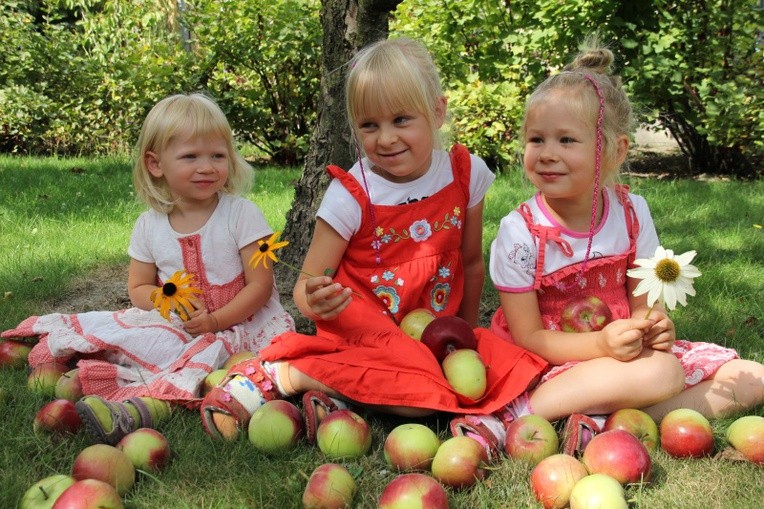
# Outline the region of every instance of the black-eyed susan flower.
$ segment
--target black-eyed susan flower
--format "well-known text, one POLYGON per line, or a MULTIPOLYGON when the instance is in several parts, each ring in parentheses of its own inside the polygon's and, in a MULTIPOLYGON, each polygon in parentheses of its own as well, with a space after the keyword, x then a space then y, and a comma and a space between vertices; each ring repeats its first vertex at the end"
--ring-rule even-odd
POLYGON ((150 298, 155 307, 165 319, 170 320, 170 312, 173 311, 180 316, 181 320, 189 320, 188 310, 194 309, 192 302, 196 294, 202 294, 201 290, 193 285, 194 275, 186 273, 184 269, 176 272, 160 287, 156 289, 151 293, 150 298))
POLYGON ((267 240, 258 240, 259 249, 254 253, 249 262, 252 267, 256 268, 262 261, 264 268, 268 269, 268 259, 270 258, 274 263, 279 261, 274 252, 288 245, 290 241, 278 241, 282 231, 277 231, 270 236, 267 240))
POLYGON ((633 292, 634 297, 647 293, 647 303, 651 311, 656 301, 673 311, 678 303, 686 307, 686 296, 696 294, 693 284, 693 279, 701 275, 700 271, 690 263, 696 255, 696 251, 689 251, 676 257, 672 250, 667 250, 658 245, 654 257, 645 259, 638 259, 633 263, 639 267, 627 271, 628 276, 641 280, 633 292))

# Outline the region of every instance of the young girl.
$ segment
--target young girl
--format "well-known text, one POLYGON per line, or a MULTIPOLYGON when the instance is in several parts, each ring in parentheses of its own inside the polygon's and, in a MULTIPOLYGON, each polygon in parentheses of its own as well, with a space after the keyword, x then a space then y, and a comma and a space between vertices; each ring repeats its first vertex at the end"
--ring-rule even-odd
MULTIPOLYGON (((365 155, 348 172, 329 166, 333 179, 321 204, 314 235, 293 295, 300 312, 316 321, 317 337, 286 333, 261 352, 261 358, 234 367, 220 387, 204 398, 202 414, 206 429, 214 436, 233 437, 262 401, 313 390, 403 416, 421 416, 437 410, 479 413, 496 410, 524 391, 546 364, 540 359, 478 328, 479 353, 489 367, 487 394, 477 402, 462 402, 449 385, 436 359, 423 344, 408 337, 397 325, 410 310, 424 307, 437 316, 459 315, 475 327, 485 270, 482 254, 482 215, 484 195, 494 177, 480 158, 470 155, 463 146, 454 146, 450 153, 438 148, 438 131, 446 118, 446 102, 433 61, 423 45, 408 39, 383 40, 363 49, 351 63, 347 83, 347 110, 352 131, 365 155)), ((309 437, 315 424, 308 419, 309 437)))
MULTIPOLYGON (((660 243, 646 202, 621 185, 611 185, 627 155, 632 118, 630 105, 618 78, 609 74, 613 53, 592 43, 566 70, 545 80, 529 98, 524 125, 525 148, 524 161, 526 175, 539 192, 502 220, 491 251, 490 273, 502 302, 492 321, 492 331, 548 360, 551 368, 518 408, 555 420, 575 414, 606 414, 621 408, 641 408, 658 421, 669 411, 678 407, 693 408, 710 418, 745 409, 764 401, 764 365, 739 359, 735 351, 715 345, 675 340, 674 324, 658 304, 649 317, 646 295, 632 295, 638 282, 625 273, 637 258, 652 258, 660 243), (611 310, 613 320, 599 332, 574 333, 561 331, 561 314, 570 301, 578 297, 592 295, 601 298, 611 310)), ((600 429, 598 423, 584 415, 576 415, 568 420, 564 436, 568 453, 585 445, 584 430, 590 435, 600 429)), ((496 421, 494 417, 480 420, 481 425, 496 421)))
POLYGON ((253 171, 234 148, 231 129, 222 111, 211 99, 199 94, 169 96, 155 105, 146 118, 137 145, 137 158, 132 174, 137 195, 152 208, 138 218, 127 250, 131 258, 128 275, 128 292, 134 308, 115 312, 94 312, 72 315, 54 314, 26 319, 17 329, 3 333, 3 337, 39 335, 40 340, 28 357, 32 366, 47 362, 68 363, 78 358, 79 377, 86 397, 76 404, 89 429, 103 442, 113 443, 134 428, 155 425, 148 398, 198 405, 202 381, 209 372, 220 367, 231 354, 241 351, 259 352, 276 335, 294 329, 293 319, 281 306, 271 269, 251 269, 248 262, 261 241, 273 233, 258 207, 240 195, 249 190, 253 171), (151 295, 169 281, 180 296, 184 286, 174 273, 184 270, 193 277, 192 284, 202 292, 188 295, 193 306, 186 321, 174 314, 166 321, 154 307, 151 295))

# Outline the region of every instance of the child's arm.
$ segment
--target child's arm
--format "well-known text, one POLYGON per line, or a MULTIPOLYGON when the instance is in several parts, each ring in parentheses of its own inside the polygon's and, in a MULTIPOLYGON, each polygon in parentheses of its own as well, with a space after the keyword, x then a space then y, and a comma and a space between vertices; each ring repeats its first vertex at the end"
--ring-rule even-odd
MULTIPOLYGON (((650 313, 650 317, 655 323, 645 335, 644 340, 644 345, 656 350, 662 350, 666 351, 670 350, 676 338, 674 325, 672 320, 668 316, 663 306, 656 302, 654 308, 650 313)), ((640 281, 633 278, 628 278, 627 285, 627 289, 629 297, 631 317, 641 318, 647 316, 650 308, 647 304, 647 293, 634 298, 633 292, 639 282, 640 281)))
POLYGON ((128 294, 133 306, 145 310, 151 310, 154 306, 150 298, 151 292, 157 288, 157 268, 155 264, 142 262, 132 259, 131 260, 128 271, 128 294))
POLYGON ((477 327, 478 321, 480 301, 485 277, 485 266, 482 249, 483 209, 483 201, 468 209, 466 213, 461 247, 464 282, 464 293, 458 315, 467 321, 473 327, 477 327))
POLYGON ((558 365, 570 361, 580 361, 603 357, 611 357, 624 362, 638 356, 643 347, 643 338, 646 332, 654 323, 652 319, 648 320, 637 318, 616 320, 607 325, 603 330, 597 332, 575 333, 544 329, 535 291, 519 293, 500 292, 500 300, 512 337, 516 344, 542 357, 552 364, 558 365))
POLYGON ((293 291, 294 302, 301 313, 308 318, 312 320, 320 319, 329 320, 333 319, 350 304, 352 289, 343 287, 338 283, 334 283, 332 278, 323 274, 328 273, 333 274, 337 269, 348 245, 347 241, 323 219, 317 218, 312 240, 303 263, 303 272, 299 276, 293 291), (308 276, 304 273, 317 275, 315 277, 308 276))

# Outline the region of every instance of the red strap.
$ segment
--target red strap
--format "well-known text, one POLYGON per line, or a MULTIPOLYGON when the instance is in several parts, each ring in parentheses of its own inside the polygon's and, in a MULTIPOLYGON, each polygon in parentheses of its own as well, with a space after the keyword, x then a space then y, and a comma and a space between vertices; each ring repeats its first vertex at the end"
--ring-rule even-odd
POLYGON ((629 186, 622 184, 616 184, 614 188, 619 201, 624 208, 626 224, 630 242, 630 251, 627 264, 631 267, 636 256, 636 248, 640 227, 636 212, 633 203, 629 197, 629 186))
POLYGON ((526 203, 522 203, 518 210, 524 219, 529 230, 532 236, 538 239, 538 250, 534 282, 534 289, 538 290, 541 286, 547 241, 551 241, 557 244, 565 256, 569 257, 573 257, 573 252, 569 243, 560 237, 561 232, 559 228, 541 225, 535 223, 530 209, 526 203))

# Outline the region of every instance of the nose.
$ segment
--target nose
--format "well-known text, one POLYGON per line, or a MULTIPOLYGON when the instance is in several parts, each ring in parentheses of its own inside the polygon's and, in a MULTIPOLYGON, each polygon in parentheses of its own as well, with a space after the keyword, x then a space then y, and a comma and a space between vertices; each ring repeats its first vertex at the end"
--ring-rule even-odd
POLYGON ((544 161, 556 161, 558 158, 556 153, 551 145, 547 143, 543 144, 539 153, 539 160, 544 161))
POLYGON ((385 126, 380 128, 379 139, 379 143, 382 145, 390 145, 397 141, 398 137, 396 132, 394 128, 390 126, 385 126))

